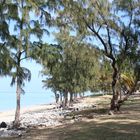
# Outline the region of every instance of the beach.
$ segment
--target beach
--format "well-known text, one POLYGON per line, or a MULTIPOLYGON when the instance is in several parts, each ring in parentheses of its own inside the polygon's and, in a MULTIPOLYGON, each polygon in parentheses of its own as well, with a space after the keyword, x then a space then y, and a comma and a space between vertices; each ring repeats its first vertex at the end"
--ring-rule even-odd
MULTIPOLYGON (((88 108, 95 108, 100 100, 103 98, 104 99, 109 99, 109 97, 107 96, 102 96, 101 98, 97 97, 93 98, 87 97, 77 99, 77 101, 71 106, 67 109, 63 110, 62 108, 59 108, 59 104, 54 104, 56 103, 50 104, 37 105, 28 107, 21 108, 21 113, 20 118, 21 128, 24 128, 25 131, 28 128, 40 128, 45 127, 43 128, 50 127, 54 127, 63 125, 67 123, 73 123, 75 120, 72 119, 68 121, 64 121, 65 116, 69 113, 76 110, 80 111, 88 108)), ((23 131, 15 131, 10 129, 10 131, 8 131, 14 120, 15 110, 12 110, 10 111, 1 112, 0 115, 0 122, 4 122, 8 125, 8 129, 7 128, 3 129, 0 130, 0 135, 4 137, 10 136, 13 135, 19 135, 23 133, 23 131)))
MULTIPOLYGON (((37 105, 24 108, 21 109, 21 113, 20 120, 21 125, 19 129, 14 129, 10 128, 14 119, 15 112, 14 110, 3 112, 0 113, 0 122, 6 122, 7 126, 7 128, 0 128, 0 137, 4 138, 4 140, 8 137, 15 137, 19 139, 21 138, 19 137, 25 137, 24 140, 28 134, 30 138, 36 139, 34 135, 40 136, 39 132, 43 133, 44 137, 48 137, 49 134, 46 135, 46 131, 50 131, 51 130, 52 132, 69 126, 71 127, 78 123, 79 125, 83 123, 83 122, 86 123, 90 122, 97 125, 97 124, 114 123, 118 122, 123 124, 134 123, 138 124, 139 120, 140 120, 139 115, 139 108, 138 106, 138 110, 133 110, 133 105, 135 109, 137 107, 140 99, 140 95, 139 94, 137 95, 133 95, 127 102, 127 104, 122 107, 122 110, 116 114, 109 116, 111 115, 108 115, 109 104, 110 106, 111 95, 89 96, 82 98, 78 98, 69 108, 65 109, 59 108, 59 104, 49 104, 37 105), (135 100, 136 104, 133 103, 135 100), (128 104, 132 104, 131 106, 128 104), (135 119, 134 117, 133 115, 135 115, 135 119)), ((84 128, 85 126, 86 125, 82 126, 84 128)), ((62 131, 66 131, 65 129, 62 131)), ((53 137, 52 134, 51 137, 53 137)))
MULTIPOLYGON (((39 111, 47 109, 50 109, 56 106, 54 104, 50 105, 52 104, 45 104, 47 105, 43 104, 45 105, 36 105, 28 107, 25 107, 21 108, 21 116, 28 113, 33 112, 39 111)), ((6 122, 10 122, 14 120, 15 112, 15 110, 11 110, 7 111, 4 111, 0 112, 0 122, 5 121, 6 122)))

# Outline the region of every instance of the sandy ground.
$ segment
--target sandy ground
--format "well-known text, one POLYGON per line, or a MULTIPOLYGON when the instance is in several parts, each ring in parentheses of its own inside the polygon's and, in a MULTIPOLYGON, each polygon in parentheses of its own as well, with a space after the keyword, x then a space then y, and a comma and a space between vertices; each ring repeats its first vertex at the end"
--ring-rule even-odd
MULTIPOLYGON (((25 128, 23 129, 30 128, 48 128, 52 128, 66 124, 74 123, 76 120, 77 119, 72 119, 72 116, 70 117, 71 119, 66 121, 65 120, 65 116, 66 118, 67 114, 72 113, 72 111, 82 111, 86 109, 89 109, 98 108, 98 104, 102 102, 102 103, 106 101, 106 100, 110 100, 110 96, 108 95, 103 95, 105 96, 90 97, 86 97, 78 99, 70 108, 63 110, 62 108, 58 108, 59 104, 57 105, 55 104, 39 105, 23 108, 21 110, 20 116, 20 120, 21 128, 25 128)), ((13 129, 11 131, 12 126, 12 122, 14 121, 15 114, 15 110, 10 110, 12 111, 1 112, 0 115, 0 123, 2 122, 6 122, 8 126, 7 128, 0 128, 0 136, 3 137, 11 136, 15 135, 18 136, 24 133, 22 131, 18 131, 13 129)))
MULTIPOLYGON (((93 98, 89 97, 84 97, 86 98, 79 99, 79 102, 75 103, 73 107, 75 107, 75 108, 88 106, 95 105, 102 100, 110 99, 112 97, 109 95, 103 95, 105 96, 101 96, 97 97, 99 96, 93 98)), ((45 104, 43 105, 36 105, 28 107, 22 108, 21 109, 21 116, 22 116, 29 113, 32 114, 30 113, 37 112, 35 113, 39 112, 42 112, 46 110, 50 110, 56 107, 56 105, 54 104, 45 104)), ((0 122, 4 121, 6 122, 10 122, 14 120, 15 112, 15 110, 9 110, 11 111, 6 111, 0 112, 0 122)))
MULTIPOLYGON (((36 112, 44 110, 53 109, 55 106, 55 104, 47 104, 45 105, 36 105, 28 107, 25 107, 21 109, 21 116, 24 114, 34 112, 36 112)), ((4 121, 5 122, 10 122, 14 120, 15 114, 15 110, 9 110, 11 111, 6 111, 0 112, 0 122, 4 121)))

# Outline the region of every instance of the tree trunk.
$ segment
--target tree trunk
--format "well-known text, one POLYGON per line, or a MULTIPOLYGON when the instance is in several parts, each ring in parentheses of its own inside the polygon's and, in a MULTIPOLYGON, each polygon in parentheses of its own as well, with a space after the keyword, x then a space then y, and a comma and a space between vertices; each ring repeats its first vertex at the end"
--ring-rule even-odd
POLYGON ((58 95, 56 91, 54 91, 55 96, 55 100, 57 104, 59 100, 59 93, 58 95))
POLYGON ((77 97, 77 93, 74 94, 74 98, 76 101, 77 97))
POLYGON ((63 94, 64 93, 60 92, 60 101, 61 105, 63 101, 63 94))
POLYGON ((15 114, 14 127, 17 128, 20 126, 20 89, 21 91, 19 84, 17 80, 17 84, 16 97, 16 110, 15 114))
POLYGON ((116 61, 114 58, 112 61, 112 65, 114 72, 113 73, 112 80, 113 78, 112 83, 112 89, 113 95, 111 101, 110 107, 110 111, 116 111, 116 108, 118 110, 119 109, 118 106, 118 99, 119 93, 116 86, 118 78, 119 78, 119 71, 116 65, 116 61))
POLYGON ((67 106, 68 100, 68 94, 67 90, 64 94, 64 102, 63 107, 65 108, 67 106))
POLYGON ((64 101, 63 100, 63 93, 60 92, 60 102, 64 101))
POLYGON ((74 102, 73 101, 73 93, 70 92, 70 103, 74 102))

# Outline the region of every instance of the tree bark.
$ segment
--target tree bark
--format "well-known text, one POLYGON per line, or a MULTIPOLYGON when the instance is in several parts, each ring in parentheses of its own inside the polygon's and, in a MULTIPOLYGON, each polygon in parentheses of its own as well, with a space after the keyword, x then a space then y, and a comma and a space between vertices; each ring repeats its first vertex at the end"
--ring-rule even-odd
POLYGON ((64 94, 64 102, 63 107, 65 108, 67 106, 68 100, 68 94, 67 90, 64 94))
POLYGON ((56 91, 54 91, 55 96, 55 100, 57 104, 59 101, 59 93, 58 95, 56 91))
POLYGON ((15 117, 14 124, 14 128, 18 128, 20 125, 20 90, 21 90, 17 79, 17 84, 16 97, 16 108, 15 117))
POLYGON ((21 52, 19 52, 18 56, 17 65, 18 65, 17 69, 16 70, 17 74, 17 78, 16 85, 17 83, 16 92, 16 107, 15 118, 13 126, 14 124, 14 128, 18 128, 20 125, 20 99, 21 89, 21 85, 20 80, 18 74, 19 76, 19 68, 18 67, 20 67, 20 62, 21 52))
POLYGON ((73 93, 70 92, 70 103, 74 102, 73 101, 73 93))
POLYGON ((119 93, 116 86, 118 78, 119 78, 119 71, 116 65, 116 60, 114 59, 112 59, 112 65, 114 72, 113 73, 112 80, 113 78, 112 83, 112 89, 113 95, 111 101, 110 107, 110 111, 116 111, 116 108, 118 111, 118 101, 119 93))
MULTIPOLYGON (((129 90, 124 98, 122 100, 122 96, 119 100, 119 94, 121 97, 121 92, 120 94, 118 90, 115 91, 116 87, 115 88, 115 83, 114 85, 115 82, 115 80, 113 80, 114 82, 112 85, 112 89, 114 90, 113 93, 113 97, 111 101, 111 104, 110 111, 120 111, 120 108, 125 101, 128 100, 129 96, 133 95, 132 94, 135 90, 137 86, 137 85, 140 75, 139 71, 136 75, 135 83, 133 87, 132 86, 131 90, 129 90)), ((114 77, 116 74, 116 78, 119 73, 118 71, 115 75, 114 73, 114 77)))

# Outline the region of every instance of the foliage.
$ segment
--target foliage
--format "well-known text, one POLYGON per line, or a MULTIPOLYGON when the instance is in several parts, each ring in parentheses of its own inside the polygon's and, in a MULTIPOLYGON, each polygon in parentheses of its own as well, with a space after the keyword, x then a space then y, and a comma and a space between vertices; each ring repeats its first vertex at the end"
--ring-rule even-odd
POLYGON ((127 90, 131 90, 134 86, 135 85, 135 81, 133 77, 129 74, 121 74, 120 78, 121 76, 121 82, 122 80, 121 84, 125 86, 127 90))
POLYGON ((6 74, 12 77, 11 85, 13 86, 15 83, 17 88, 16 90, 17 96, 17 105, 14 124, 16 128, 17 127, 19 126, 20 106, 20 94, 24 92, 23 87, 25 83, 25 81, 30 81, 31 77, 31 73, 30 70, 22 66, 23 62, 23 61, 27 60, 32 57, 31 56, 31 50, 33 49, 34 45, 33 46, 33 41, 41 42, 42 41, 42 37, 44 33, 48 33, 46 26, 49 25, 50 27, 51 16, 48 10, 46 10, 46 9, 48 5, 45 6, 46 2, 46 1, 23 0, 19 1, 11 0, 7 1, 3 0, 1 1, 0 2, 0 15, 1 13, 0 21, 0 48, 1 52, 0 53, 1 61, 0 66, 1 66, 0 70, 0 74, 6 75, 6 74))
MULTIPOLYGON (((125 67, 124 63, 131 60, 132 56, 134 59, 137 55, 136 54, 139 48, 138 49, 139 43, 139 30, 136 26, 136 19, 139 20, 136 17, 136 13, 138 13, 138 5, 137 7, 138 1, 124 1, 96 0, 90 1, 86 0, 76 1, 65 1, 65 0, 60 2, 61 8, 57 9, 56 24, 60 29, 60 31, 64 28, 71 32, 74 31, 77 36, 81 36, 87 39, 88 38, 92 39, 92 43, 99 47, 103 52, 106 57, 110 60, 111 66, 113 70, 112 73, 112 87, 113 97, 111 109, 113 110, 115 106, 115 98, 117 94, 117 84, 119 80, 120 73, 122 73, 125 67)), ((135 63, 133 60, 133 67, 135 63)))
MULTIPOLYGON (((118 84, 119 82, 127 87, 131 94, 136 86, 137 83, 140 79, 140 71, 139 60, 140 50, 139 46, 140 30, 139 31, 140 23, 140 15, 139 0, 128 0, 130 1, 116 0, 74 0, 49 1, 41 0, 43 1, 27 0, 1 0, 0 5, 0 76, 7 75, 12 76, 12 80, 11 85, 17 84, 17 94, 20 94, 27 79, 28 82, 31 78, 31 72, 26 68, 22 67, 22 62, 31 58, 42 64, 43 66, 42 74, 46 76, 46 80, 43 81, 45 87, 52 88, 54 92, 58 91, 61 93, 82 93, 88 90, 92 91, 99 90, 110 91, 110 86, 112 86, 113 98, 114 101, 119 87, 118 84), (46 44, 41 41, 44 34, 49 34, 47 27, 51 27, 52 26, 57 27, 57 33, 54 34, 58 45, 46 44)), ((115 101, 111 103, 115 105, 115 101)))
POLYGON ((74 36, 67 36, 65 33, 65 38, 61 36, 64 34, 59 34, 58 42, 60 45, 51 46, 53 51, 54 52, 49 52, 49 54, 46 53, 46 58, 44 63, 43 64, 44 67, 43 74, 49 76, 42 82, 46 83, 43 86, 48 87, 53 89, 53 91, 58 91, 64 93, 67 91, 70 93, 82 93, 86 91, 91 90, 95 85, 97 81, 96 80, 97 73, 99 72, 99 51, 89 44, 85 44, 76 40, 74 36), (54 47, 58 49, 55 53, 54 48, 53 50, 54 47), (51 59, 48 58, 52 57, 51 58, 51 59))

